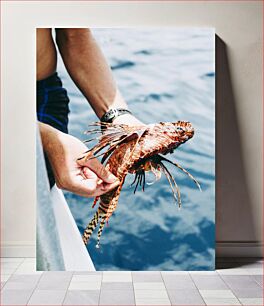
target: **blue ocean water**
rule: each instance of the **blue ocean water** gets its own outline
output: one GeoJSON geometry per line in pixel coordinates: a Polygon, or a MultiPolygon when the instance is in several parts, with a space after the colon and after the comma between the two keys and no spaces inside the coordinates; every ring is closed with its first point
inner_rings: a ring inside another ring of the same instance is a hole
{"type": "MultiPolygon", "coordinates": [[[[87,247],[97,270],[213,270],[215,255],[215,63],[214,29],[204,28],[150,28],[148,29],[94,29],[93,34],[100,45],[110,65],[119,88],[133,113],[141,120],[146,123],[183,120],[190,121],[195,129],[195,137],[166,157],[176,161],[194,175],[200,183],[203,191],[199,191],[194,183],[178,169],[168,165],[180,188],[182,197],[182,209],[178,210],[174,202],[170,187],[165,177],[151,186],[146,187],[145,192],[139,191],[134,195],[130,184],[133,180],[132,176],[128,177],[120,197],[118,207],[104,231],[101,240],[101,248],[99,252],[95,247],[96,232],[87,247]]],[[[70,116],[69,133],[83,140],[88,137],[83,134],[91,122],[98,121],[92,109],[68,76],[60,59],[58,71],[70,96],[70,116]]],[[[91,207],[93,200],[84,198],[65,192],[66,197],[81,234],[95,212],[91,207]]]]}

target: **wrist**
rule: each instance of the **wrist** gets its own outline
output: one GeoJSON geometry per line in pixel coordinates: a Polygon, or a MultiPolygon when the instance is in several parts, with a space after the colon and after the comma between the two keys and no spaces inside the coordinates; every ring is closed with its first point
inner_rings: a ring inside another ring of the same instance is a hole
{"type": "Polygon", "coordinates": [[[100,103],[97,103],[95,109],[95,111],[99,119],[102,118],[103,115],[111,109],[117,109],[119,108],[126,109],[128,108],[126,103],[124,99],[118,89],[116,88],[115,90],[114,97],[100,97],[100,103]]]}
{"type": "Polygon", "coordinates": [[[119,116],[114,119],[112,123],[115,124],[124,124],[132,126],[133,125],[137,126],[138,125],[144,125],[141,121],[137,119],[134,115],[130,114],[124,114],[120,116],[119,116]]]}
{"type": "Polygon", "coordinates": [[[100,119],[101,122],[106,123],[113,123],[114,120],[119,117],[128,114],[133,114],[126,108],[111,108],[106,112],[105,112],[103,116],[100,119]]]}

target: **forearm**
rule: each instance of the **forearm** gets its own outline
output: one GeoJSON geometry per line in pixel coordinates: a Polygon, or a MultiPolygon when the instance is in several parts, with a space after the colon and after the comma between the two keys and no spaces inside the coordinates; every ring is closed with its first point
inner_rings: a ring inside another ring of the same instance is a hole
{"type": "Polygon", "coordinates": [[[46,149],[49,145],[50,141],[49,142],[50,136],[53,136],[54,131],[56,130],[49,125],[41,122],[38,122],[39,129],[41,138],[44,151],[45,151],[45,147],[46,149]]]}
{"type": "Polygon", "coordinates": [[[111,70],[95,40],[88,29],[56,29],[56,41],[63,59],[66,68],[76,85],[87,99],[99,118],[111,107],[117,107],[126,108],[127,106],[118,89],[113,78],[111,70]]]}
{"type": "Polygon", "coordinates": [[[49,151],[52,151],[52,148],[54,144],[59,137],[59,135],[61,132],[49,125],[41,122],[38,122],[43,148],[47,155],[48,153],[49,155],[49,151]]]}
{"type": "Polygon", "coordinates": [[[60,136],[63,133],[49,125],[41,122],[38,122],[39,126],[39,129],[42,142],[43,150],[48,158],[49,161],[52,167],[57,186],[62,186],[61,183],[61,179],[58,179],[60,174],[58,170],[58,167],[54,168],[54,160],[63,165],[65,164],[65,157],[63,151],[63,149],[61,145],[60,136]]]}

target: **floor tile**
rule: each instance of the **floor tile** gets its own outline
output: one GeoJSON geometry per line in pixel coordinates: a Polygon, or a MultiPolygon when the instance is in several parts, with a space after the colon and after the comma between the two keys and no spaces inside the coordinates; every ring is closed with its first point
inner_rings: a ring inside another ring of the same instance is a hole
{"type": "Polygon", "coordinates": [[[166,287],[168,289],[196,289],[195,285],[190,275],[163,275],[163,279],[166,287]]]}
{"type": "Polygon", "coordinates": [[[261,268],[249,268],[244,270],[248,271],[247,272],[247,275],[263,275],[263,269],[261,268]]]}
{"type": "Polygon", "coordinates": [[[36,270],[36,265],[33,263],[25,263],[23,262],[18,268],[15,273],[18,274],[25,274],[35,272],[39,272],[37,271],[36,270]]]}
{"type": "Polygon", "coordinates": [[[133,282],[161,282],[163,281],[160,272],[132,272],[132,276],[133,282]]]}
{"type": "Polygon", "coordinates": [[[5,290],[5,288],[3,288],[3,290],[1,292],[1,305],[26,305],[28,301],[31,296],[33,291],[31,290],[5,290]]]}
{"type": "Polygon", "coordinates": [[[22,263],[17,269],[14,273],[17,274],[29,274],[38,275],[38,274],[40,275],[44,272],[42,271],[36,271],[36,267],[35,264],[31,263],[22,263]]]}
{"type": "Polygon", "coordinates": [[[247,288],[239,289],[232,289],[232,291],[237,298],[262,298],[263,296],[263,289],[259,287],[260,288],[252,289],[247,288]]]}
{"type": "Polygon", "coordinates": [[[125,305],[160,305],[195,305],[204,305],[204,301],[209,305],[236,305],[240,303],[244,305],[262,305],[263,270],[262,268],[263,262],[258,259],[218,259],[224,268],[216,271],[191,271],[137,272],[120,271],[92,272],[87,271],[75,272],[35,272],[35,258],[1,258],[1,263],[6,273],[0,277],[8,280],[2,290],[5,305],[25,305],[30,298],[30,305],[50,305],[60,304],[64,301],[64,305],[99,305],[125,305]],[[11,271],[15,272],[10,277],[11,271]],[[37,284],[37,290],[33,290],[37,284]],[[63,298],[59,295],[64,293],[63,298]],[[65,294],[69,287],[69,291],[65,294]]]}
{"type": "Polygon", "coordinates": [[[171,305],[171,303],[169,299],[137,299],[136,301],[136,305],[148,305],[152,306],[153,305],[157,305],[162,306],[171,305]]]}
{"type": "Polygon", "coordinates": [[[263,276],[261,275],[253,275],[252,277],[255,281],[256,282],[263,288],[263,276]]]}
{"type": "Polygon", "coordinates": [[[203,305],[205,304],[202,298],[197,289],[175,289],[173,290],[168,290],[169,299],[170,299],[172,305],[203,305]]]}
{"type": "Polygon", "coordinates": [[[240,268],[227,268],[223,269],[219,269],[215,270],[221,275],[248,275],[248,273],[246,269],[240,268]]]}
{"type": "Polygon", "coordinates": [[[135,305],[134,293],[133,290],[101,290],[100,298],[99,301],[99,305],[135,305]]]}
{"type": "Polygon", "coordinates": [[[102,280],[102,275],[73,275],[72,278],[71,282],[83,282],[81,281],[86,282],[101,282],[102,280]]]}
{"type": "Polygon", "coordinates": [[[28,305],[62,305],[66,292],[65,290],[35,290],[32,295],[28,303],[28,305]]]}
{"type": "Polygon", "coordinates": [[[219,274],[215,271],[189,271],[189,273],[187,274],[192,275],[200,275],[211,276],[215,276],[219,274]]]}
{"type": "Polygon", "coordinates": [[[234,294],[233,294],[231,290],[199,290],[200,293],[203,298],[236,298],[234,294]]]}
{"type": "Polygon", "coordinates": [[[234,298],[206,298],[205,301],[206,305],[220,305],[218,306],[227,305],[241,305],[238,299],[234,298]]]}
{"type": "Polygon", "coordinates": [[[245,306],[251,305],[249,306],[254,305],[264,305],[264,302],[262,298],[242,298],[238,300],[240,301],[242,305],[247,305],[245,306]]]}
{"type": "Polygon", "coordinates": [[[161,275],[189,275],[189,272],[187,271],[161,271],[161,273],[160,271],[161,275]]]}
{"type": "Polygon", "coordinates": [[[101,286],[101,282],[89,282],[82,281],[78,282],[71,282],[69,286],[68,290],[100,290],[101,286]]]}
{"type": "Polygon", "coordinates": [[[242,289],[246,288],[251,289],[259,288],[259,285],[255,282],[251,276],[247,276],[243,275],[244,276],[240,276],[234,275],[236,276],[226,275],[222,275],[221,277],[224,281],[232,290],[235,289],[242,289]]]}
{"type": "Polygon", "coordinates": [[[229,289],[227,285],[225,283],[221,278],[220,276],[216,275],[211,276],[201,275],[193,275],[191,276],[197,288],[201,290],[204,289],[229,289]]]}
{"type": "Polygon", "coordinates": [[[69,291],[67,292],[64,300],[63,305],[98,305],[99,301],[99,297],[100,291],[98,290],[87,290],[83,291],[69,291]]]}
{"type": "Polygon", "coordinates": [[[155,299],[168,299],[168,295],[166,290],[156,290],[152,289],[144,290],[136,290],[135,288],[135,296],[136,300],[141,299],[150,299],[148,298],[155,299]]]}
{"type": "Polygon", "coordinates": [[[101,289],[104,290],[133,290],[133,283],[131,282],[102,282],[101,289]]]}
{"type": "Polygon", "coordinates": [[[96,275],[98,276],[103,274],[103,272],[101,271],[75,271],[74,270],[73,275],[96,275]]]}
{"type": "Polygon", "coordinates": [[[8,281],[7,283],[6,281],[5,289],[18,290],[34,290],[36,287],[36,283],[32,282],[18,282],[8,281]]]}
{"type": "Polygon", "coordinates": [[[24,275],[42,275],[43,273],[43,271],[37,271],[21,270],[16,270],[14,274],[21,275],[21,274],[24,275]]]}
{"type": "Polygon", "coordinates": [[[9,282],[18,282],[29,283],[27,282],[32,283],[37,283],[39,280],[41,276],[42,275],[24,275],[20,274],[22,275],[13,274],[9,279],[9,282]]]}
{"type": "Polygon", "coordinates": [[[163,282],[134,282],[133,285],[135,290],[166,290],[165,286],[163,282]]]}
{"type": "Polygon", "coordinates": [[[11,277],[11,274],[1,274],[1,281],[7,282],[6,281],[11,277]]]}
{"type": "Polygon", "coordinates": [[[130,276],[132,272],[130,271],[103,271],[103,274],[106,275],[118,275],[118,276],[122,275],[126,275],[130,274],[130,276]]]}
{"type": "Polygon", "coordinates": [[[119,273],[121,274],[116,273],[110,274],[112,273],[103,273],[103,277],[102,281],[105,282],[132,282],[132,277],[131,273],[119,273]]]}
{"type": "Polygon", "coordinates": [[[53,272],[49,271],[51,272],[44,272],[40,279],[38,284],[37,287],[38,290],[67,290],[71,280],[72,276],[72,272],[53,272]]]}

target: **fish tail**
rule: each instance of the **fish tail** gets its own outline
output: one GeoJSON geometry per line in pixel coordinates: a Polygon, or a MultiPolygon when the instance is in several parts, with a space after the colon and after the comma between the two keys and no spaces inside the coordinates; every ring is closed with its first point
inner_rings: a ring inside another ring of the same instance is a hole
{"type": "Polygon", "coordinates": [[[85,245],[87,245],[88,242],[99,221],[103,216],[104,214],[99,208],[95,213],[92,219],[88,225],[87,226],[85,230],[82,238],[85,245]]]}
{"type": "Polygon", "coordinates": [[[101,235],[105,225],[106,220],[106,216],[104,216],[101,221],[100,224],[99,231],[98,229],[97,241],[96,248],[99,248],[100,246],[100,241],[101,235]]]}
{"type": "Polygon", "coordinates": [[[92,207],[93,209],[94,207],[98,201],[100,197],[98,196],[97,195],[94,199],[94,201],[92,207]]]}

